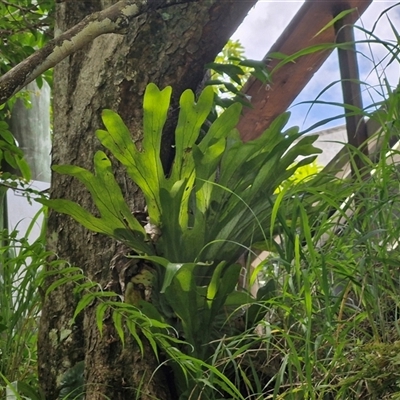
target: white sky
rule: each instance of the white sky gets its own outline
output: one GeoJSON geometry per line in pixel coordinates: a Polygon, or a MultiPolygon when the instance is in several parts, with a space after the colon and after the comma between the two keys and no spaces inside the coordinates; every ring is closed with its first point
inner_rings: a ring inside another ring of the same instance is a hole
{"type": "MultiPolygon", "coordinates": [[[[262,59],[273,44],[302,5],[303,1],[270,1],[262,0],[253,8],[244,22],[234,34],[233,39],[239,39],[245,48],[245,56],[250,59],[262,59]]],[[[369,82],[370,88],[363,87],[364,106],[369,105],[372,97],[376,101],[383,98],[377,93],[382,92],[383,77],[378,77],[377,72],[372,70],[371,58],[380,59],[388,53],[381,44],[369,46],[365,44],[358,46],[358,50],[362,52],[365,56],[359,56],[360,80],[369,82]]],[[[334,52],[316,74],[293,104],[303,101],[312,101],[329,83],[340,80],[339,68],[336,51],[334,52]]],[[[343,112],[341,107],[314,105],[305,120],[310,105],[291,106],[292,116],[289,125],[299,125],[303,130],[323,119],[337,115],[343,112]]],[[[393,1],[381,1],[375,0],[365,12],[357,24],[370,31],[379,15],[386,9],[399,2],[393,1]]],[[[374,32],[380,39],[391,40],[395,39],[394,33],[386,16],[380,20],[374,32]]],[[[337,83],[324,94],[319,100],[341,102],[342,98],[340,83],[337,83]]],[[[386,74],[392,87],[397,86],[399,79],[399,63],[395,62],[386,70],[386,74]]],[[[392,23],[400,33],[400,5],[391,10],[388,14],[392,23]]],[[[361,40],[366,38],[366,34],[360,30],[356,30],[356,39],[361,40]]],[[[325,126],[333,126],[345,123],[342,119],[334,121],[325,126]]]]}

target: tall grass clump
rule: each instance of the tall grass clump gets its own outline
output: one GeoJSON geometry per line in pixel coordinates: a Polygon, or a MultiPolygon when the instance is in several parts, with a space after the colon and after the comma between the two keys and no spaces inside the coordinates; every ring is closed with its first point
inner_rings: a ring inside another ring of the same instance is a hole
{"type": "Polygon", "coordinates": [[[48,254],[45,250],[44,243],[44,234],[34,241],[29,240],[33,228],[44,211],[40,211],[33,219],[25,234],[21,236],[17,228],[12,231],[4,230],[0,232],[0,366],[0,388],[1,398],[5,397],[6,388],[9,395],[15,392],[28,395],[33,399],[34,388],[37,387],[37,349],[36,345],[41,304],[40,286],[42,266],[45,264],[48,254]]]}
{"type": "Polygon", "coordinates": [[[392,23],[395,41],[380,41],[373,31],[361,30],[368,35],[360,46],[382,46],[388,53],[381,59],[371,58],[379,85],[362,87],[371,92],[374,103],[363,110],[351,110],[362,115],[375,132],[368,140],[369,158],[364,151],[347,145],[348,167],[353,167],[353,173],[344,176],[336,171],[325,169],[312,179],[292,185],[284,185],[272,201],[273,205],[269,239],[254,246],[267,252],[265,260],[254,271],[264,285],[259,290],[256,301],[246,311],[244,333],[220,340],[219,353],[214,356],[215,362],[229,374],[248,399],[400,399],[400,374],[398,369],[400,344],[399,310],[400,298],[400,251],[399,247],[400,227],[400,156],[397,144],[399,138],[399,90],[389,85],[389,77],[385,75],[385,69],[398,62],[398,34],[392,23]],[[362,160],[363,168],[357,170],[356,157],[362,160]],[[377,100],[377,93],[386,98],[377,100]]]}
{"type": "MultiPolygon", "coordinates": [[[[358,178],[339,179],[332,173],[321,172],[310,181],[286,187],[280,192],[274,205],[272,222],[278,231],[274,238],[264,243],[257,243],[256,247],[266,250],[269,256],[254,270],[262,285],[254,302],[248,306],[243,317],[243,329],[239,334],[220,339],[213,360],[240,388],[243,397],[251,399],[394,399],[400,396],[400,375],[398,369],[400,342],[399,316],[400,292],[400,251],[398,244],[400,233],[400,184],[399,151],[384,144],[377,155],[378,161],[368,165],[368,174],[361,171],[358,178]]],[[[392,126],[380,130],[375,137],[389,143],[385,138],[393,134],[392,126]]],[[[356,149],[351,149],[352,154],[363,155],[356,149]]]]}
{"type": "Polygon", "coordinates": [[[268,310],[266,322],[269,332],[274,332],[268,340],[268,346],[274,346],[274,355],[284,361],[273,378],[275,396],[286,398],[346,399],[371,398],[383,399],[387,395],[398,391],[397,354],[394,350],[398,344],[397,307],[399,303],[399,252],[397,246],[400,228],[396,219],[399,209],[399,169],[395,166],[382,162],[368,179],[355,182],[341,182],[334,190],[305,188],[304,192],[293,193],[291,200],[295,205],[295,211],[290,215],[285,215],[284,201],[278,212],[281,221],[290,221],[275,244],[276,248],[275,255],[265,262],[264,271],[267,277],[275,280],[277,286],[276,297],[264,304],[268,310]],[[306,211],[311,202],[315,212],[306,211]]]}

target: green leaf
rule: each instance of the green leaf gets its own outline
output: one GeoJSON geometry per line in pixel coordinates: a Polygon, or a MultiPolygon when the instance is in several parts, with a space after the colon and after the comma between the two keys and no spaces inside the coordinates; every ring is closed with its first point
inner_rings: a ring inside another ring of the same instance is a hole
{"type": "Polygon", "coordinates": [[[169,328],[169,325],[165,323],[163,318],[159,312],[153,304],[141,299],[138,304],[138,309],[146,318],[146,323],[152,328],[160,328],[165,329],[169,328]]]}
{"type": "Polygon", "coordinates": [[[5,160],[11,167],[15,169],[17,168],[17,164],[16,159],[10,152],[10,151],[5,150],[3,154],[5,160]]]}
{"type": "Polygon", "coordinates": [[[144,130],[145,134],[143,140],[143,156],[141,160],[143,163],[144,157],[150,161],[149,165],[154,169],[154,174],[157,179],[157,183],[164,180],[164,172],[162,168],[160,157],[160,151],[162,131],[164,125],[167,117],[172,89],[168,87],[161,91],[153,84],[149,84],[146,89],[143,108],[144,110],[144,116],[143,120],[144,124],[144,130]]]}
{"type": "Polygon", "coordinates": [[[31,400],[43,400],[43,396],[35,389],[30,385],[29,384],[22,381],[18,381],[16,387],[17,385],[17,393],[20,395],[24,396],[24,398],[27,398],[31,400]]]}
{"type": "Polygon", "coordinates": [[[245,73],[242,68],[241,69],[238,65],[230,64],[223,64],[212,62],[214,63],[210,63],[206,64],[205,68],[210,69],[212,69],[220,74],[224,74],[228,75],[231,79],[239,85],[243,84],[242,83],[240,77],[241,76],[245,75],[245,73]]]}
{"type": "Polygon", "coordinates": [[[21,176],[27,181],[30,181],[31,179],[31,170],[29,166],[29,165],[24,158],[16,157],[15,156],[16,163],[20,172],[21,172],[21,176]]]}
{"type": "Polygon", "coordinates": [[[0,134],[3,139],[8,143],[12,145],[15,145],[15,141],[13,136],[9,130],[8,132],[8,124],[3,121],[0,121],[0,134]]]}
{"type": "Polygon", "coordinates": [[[183,264],[174,276],[170,285],[166,288],[165,293],[166,299],[182,322],[186,340],[193,345],[196,351],[200,351],[199,346],[199,340],[201,335],[199,333],[199,326],[201,326],[201,321],[198,314],[197,305],[196,287],[193,272],[194,264],[183,264]]]}
{"type": "Polygon", "coordinates": [[[187,261],[182,259],[182,249],[181,245],[182,227],[186,228],[188,215],[187,204],[188,199],[184,197],[185,192],[190,191],[190,187],[186,184],[185,179],[174,183],[170,191],[163,188],[160,189],[160,198],[162,206],[161,222],[161,226],[163,234],[161,238],[160,243],[164,250],[165,257],[172,262],[187,261]]]}
{"type": "Polygon", "coordinates": [[[65,276],[59,279],[58,279],[54,282],[47,288],[46,293],[47,294],[59,287],[66,284],[79,281],[82,280],[83,276],[81,275],[75,275],[71,276],[65,276]]]}
{"type": "Polygon", "coordinates": [[[240,94],[242,92],[232,83],[228,82],[224,82],[224,85],[228,92],[230,92],[236,95],[240,94]]]}
{"type": "Polygon", "coordinates": [[[257,291],[257,302],[251,305],[247,310],[247,320],[248,328],[255,327],[259,321],[263,319],[266,313],[266,302],[272,298],[276,295],[276,291],[277,289],[275,280],[271,279],[257,291]]]}
{"type": "Polygon", "coordinates": [[[201,141],[199,145],[200,150],[205,153],[210,144],[223,138],[227,138],[231,132],[236,126],[239,120],[241,113],[242,109],[242,105],[238,103],[234,103],[221,114],[213,123],[204,137],[201,141]]]}
{"type": "Polygon", "coordinates": [[[124,331],[122,321],[123,314],[118,310],[117,309],[113,312],[112,317],[114,324],[114,325],[119,337],[120,337],[122,344],[126,343],[125,342],[124,340],[125,338],[124,331]]]}
{"type": "Polygon", "coordinates": [[[218,291],[221,277],[223,270],[226,266],[226,262],[222,262],[218,264],[214,270],[212,277],[207,289],[207,301],[210,302],[214,299],[218,291]]]}
{"type": "Polygon", "coordinates": [[[240,264],[233,264],[225,268],[221,277],[219,286],[218,291],[218,296],[224,297],[224,303],[227,296],[234,291],[239,279],[240,274],[242,267],[240,264]]]}
{"type": "Polygon", "coordinates": [[[233,291],[228,295],[224,304],[226,306],[228,306],[234,308],[242,307],[243,306],[251,303],[255,301],[254,298],[252,298],[250,294],[242,291],[233,291]]]}
{"type": "Polygon", "coordinates": [[[275,58],[282,59],[273,69],[271,72],[272,77],[276,71],[283,66],[289,63],[293,63],[299,58],[306,55],[324,51],[334,50],[340,48],[347,49],[349,45],[345,43],[344,44],[332,43],[325,43],[321,44],[318,44],[307,47],[296,52],[291,55],[286,55],[279,53],[272,53],[267,56],[270,58],[275,58]]]}
{"type": "Polygon", "coordinates": [[[225,81],[218,79],[210,79],[212,80],[207,80],[205,83],[206,86],[211,85],[209,86],[214,85],[222,85],[226,82],[225,81]]]}
{"type": "Polygon", "coordinates": [[[154,335],[153,333],[146,330],[141,331],[148,341],[158,362],[159,362],[159,356],[158,347],[156,342],[154,339],[154,335]]]}
{"type": "Polygon", "coordinates": [[[83,311],[95,298],[95,293],[87,293],[82,297],[78,303],[76,308],[72,319],[73,319],[74,321],[81,311],[83,311]]]}
{"type": "Polygon", "coordinates": [[[144,128],[143,151],[139,153],[130,135],[129,131],[119,116],[115,113],[109,110],[103,111],[103,121],[108,131],[99,130],[96,133],[99,139],[127,169],[128,173],[133,180],[142,190],[146,199],[149,215],[152,223],[158,225],[160,220],[161,208],[159,196],[159,188],[164,185],[165,177],[160,158],[160,145],[163,126],[168,112],[171,93],[171,88],[168,87],[161,91],[153,84],[149,84],[146,89],[144,99],[144,128]]]}
{"type": "Polygon", "coordinates": [[[139,255],[137,256],[127,256],[128,258],[139,259],[147,260],[160,265],[164,267],[166,269],[169,263],[168,259],[164,258],[164,257],[148,255],[139,255]]]}
{"type": "Polygon", "coordinates": [[[253,76],[264,84],[265,84],[271,81],[272,79],[268,71],[264,68],[265,69],[254,69],[251,73],[253,76]]]}
{"type": "Polygon", "coordinates": [[[40,199],[38,201],[53,208],[57,211],[67,214],[71,216],[84,226],[96,232],[104,233],[128,244],[138,252],[150,254],[153,252],[151,248],[145,241],[145,232],[142,226],[133,216],[123,198],[121,190],[113,175],[111,167],[111,163],[105,153],[98,151],[95,155],[94,161],[95,167],[95,175],[83,168],[71,166],[56,166],[52,168],[57,172],[76,177],[85,185],[92,195],[94,202],[100,213],[100,218],[95,217],[81,207],[77,204],[67,200],[50,200],[40,199]]]}
{"type": "Polygon", "coordinates": [[[136,325],[129,317],[126,320],[126,324],[130,333],[133,337],[138,345],[140,349],[142,357],[144,354],[144,346],[142,341],[139,336],[137,332],[136,325]]]}
{"type": "Polygon", "coordinates": [[[257,300],[262,301],[268,300],[274,296],[276,292],[277,288],[277,287],[276,283],[274,279],[270,279],[266,284],[258,289],[257,294],[257,300]]]}
{"type": "Polygon", "coordinates": [[[165,291],[171,283],[177,271],[181,268],[182,264],[180,263],[168,263],[166,270],[164,281],[161,289],[161,293],[165,293],[165,291]]]}
{"type": "Polygon", "coordinates": [[[104,335],[103,334],[103,320],[105,313],[109,307],[107,303],[105,302],[103,302],[99,304],[96,309],[96,323],[100,333],[100,336],[104,335]]]}
{"type": "Polygon", "coordinates": [[[220,308],[224,305],[228,295],[234,292],[239,279],[240,273],[242,268],[240,264],[233,264],[228,267],[223,271],[223,275],[221,276],[217,293],[218,301],[213,303],[213,310],[215,313],[219,311],[220,308]]]}
{"type": "Polygon", "coordinates": [[[330,20],[328,24],[327,24],[319,31],[315,34],[313,38],[314,38],[331,27],[338,21],[344,18],[345,16],[354,12],[357,11],[357,8],[353,8],[351,9],[345,10],[341,12],[337,15],[331,20],[330,20]]]}
{"type": "Polygon", "coordinates": [[[178,122],[175,134],[175,147],[176,151],[174,163],[171,175],[171,181],[175,182],[184,178],[188,178],[193,171],[193,164],[190,151],[199,136],[200,130],[211,110],[213,105],[214,93],[212,87],[206,87],[199,97],[198,101],[196,104],[192,90],[186,90],[182,95],[180,99],[180,110],[178,122]]]}

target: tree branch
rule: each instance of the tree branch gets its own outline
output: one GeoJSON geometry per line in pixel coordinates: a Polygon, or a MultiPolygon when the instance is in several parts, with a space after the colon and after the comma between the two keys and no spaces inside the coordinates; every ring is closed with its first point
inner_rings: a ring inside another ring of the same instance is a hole
{"type": "Polygon", "coordinates": [[[189,2],[194,0],[149,0],[145,1],[127,0],[122,0],[112,6],[104,10],[92,14],[88,16],[72,28],[50,41],[42,48],[14,67],[0,78],[0,105],[4,103],[12,96],[47,70],[53,67],[68,56],[74,53],[102,34],[113,33],[119,33],[123,34],[132,22],[134,18],[152,9],[156,9],[189,2]]]}

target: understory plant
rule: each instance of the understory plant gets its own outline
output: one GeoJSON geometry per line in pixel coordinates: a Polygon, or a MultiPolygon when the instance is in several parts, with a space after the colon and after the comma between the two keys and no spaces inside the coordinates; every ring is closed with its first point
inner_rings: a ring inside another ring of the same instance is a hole
{"type": "MultiPolygon", "coordinates": [[[[316,136],[300,137],[297,128],[283,129],[290,115],[282,114],[258,139],[245,143],[241,141],[235,127],[241,113],[241,105],[236,103],[227,108],[212,124],[201,138],[200,132],[213,106],[214,92],[210,86],[205,89],[196,102],[193,93],[189,90],[183,93],[180,100],[180,112],[175,134],[175,160],[168,177],[162,167],[160,156],[161,135],[170,104],[171,88],[160,90],[153,84],[148,84],[144,98],[144,136],[141,151],[137,148],[121,118],[110,110],[103,111],[102,119],[107,130],[99,130],[96,134],[100,141],[126,169],[128,175],[141,189],[146,200],[148,217],[147,223],[144,227],[130,211],[114,178],[110,160],[103,151],[98,151],[94,158],[94,174],[78,166],[56,166],[54,171],[76,177],[89,189],[101,217],[96,217],[72,201],[61,199],[40,201],[56,210],[70,215],[87,228],[110,236],[126,244],[131,251],[130,257],[139,260],[124,293],[126,302],[141,309],[144,314],[160,323],[168,322],[186,343],[186,355],[203,362],[210,362],[215,349],[211,341],[220,339],[221,331],[237,331],[238,322],[251,298],[245,290],[239,291],[238,284],[242,266],[236,261],[254,242],[265,240],[269,233],[263,227],[270,226],[273,201],[278,187],[295,173],[298,168],[312,162],[319,150],[312,146],[316,136]],[[140,290],[151,288],[151,304],[146,301],[140,290]]],[[[188,397],[193,389],[193,382],[188,382],[178,385],[188,397]]],[[[83,297],[77,309],[81,309],[94,297],[92,293],[83,297]]],[[[203,372],[201,367],[194,376],[201,381],[203,372]]],[[[120,320],[117,331],[122,331],[120,320]]],[[[232,391],[225,383],[225,390],[232,391]]]]}
{"type": "Polygon", "coordinates": [[[33,242],[28,241],[33,228],[43,214],[43,209],[33,218],[24,235],[19,234],[18,225],[14,231],[1,230],[0,235],[0,367],[0,394],[3,399],[6,393],[12,397],[18,393],[33,400],[41,399],[37,387],[37,349],[36,345],[42,297],[38,289],[42,281],[42,268],[46,262],[46,257],[50,255],[45,251],[43,234],[33,242]]]}
{"type": "Polygon", "coordinates": [[[400,390],[398,368],[400,279],[398,238],[400,233],[399,212],[399,96],[398,87],[390,87],[383,65],[398,64],[398,34],[390,20],[395,36],[395,41],[380,41],[372,31],[364,43],[368,45],[382,44],[389,52],[381,61],[374,60],[374,71],[380,80],[380,86],[368,87],[374,96],[381,91],[386,100],[376,102],[362,110],[351,109],[350,115],[360,114],[368,119],[369,128],[374,132],[364,146],[369,148],[367,157],[365,148],[359,149],[346,145],[348,164],[344,167],[353,172],[343,176],[343,171],[327,169],[303,184],[283,186],[275,200],[270,227],[277,233],[265,241],[254,245],[267,253],[255,272],[266,283],[273,282],[275,289],[273,295],[258,303],[263,315],[256,330],[250,329],[247,333],[252,335],[248,343],[242,334],[221,340],[220,352],[215,362],[224,368],[238,371],[235,382],[249,398],[300,399],[400,399],[400,390]],[[280,228],[276,231],[276,220],[280,228]]]}
{"type": "Polygon", "coordinates": [[[265,317],[259,327],[259,355],[251,360],[256,368],[245,367],[253,382],[264,371],[270,378],[270,386],[262,389],[273,398],[302,399],[393,399],[399,397],[398,352],[399,332],[398,319],[400,269],[398,243],[400,228],[397,217],[399,212],[399,168],[391,162],[399,155],[397,150],[386,153],[389,149],[385,147],[380,154],[381,159],[369,175],[356,180],[348,179],[319,191],[317,182],[287,189],[292,194],[276,206],[276,216],[282,223],[282,230],[273,242],[263,244],[270,254],[259,267],[265,281],[274,280],[276,289],[274,297],[262,303],[265,317]],[[290,214],[285,211],[288,200],[292,207],[290,214]],[[309,201],[313,202],[314,213],[308,206],[309,201]]]}

